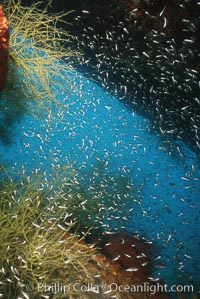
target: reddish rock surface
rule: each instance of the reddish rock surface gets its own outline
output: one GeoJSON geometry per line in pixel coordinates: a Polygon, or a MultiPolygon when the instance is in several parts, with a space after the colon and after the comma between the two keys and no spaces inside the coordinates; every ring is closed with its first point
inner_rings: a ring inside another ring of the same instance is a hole
{"type": "Polygon", "coordinates": [[[103,270],[101,274],[101,278],[107,287],[113,284],[118,287],[122,286],[122,290],[113,291],[111,295],[117,295],[117,298],[155,298],[166,299],[171,298],[163,291],[159,292],[159,288],[156,289],[156,285],[160,285],[161,290],[164,283],[161,281],[156,279],[155,281],[149,278],[150,262],[149,255],[152,244],[146,240],[140,239],[135,235],[127,232],[123,232],[112,236],[110,236],[100,251],[102,253],[98,255],[97,254],[96,259],[103,270]],[[150,286],[153,288],[155,287],[155,292],[148,291],[150,286]],[[133,291],[134,287],[138,290],[133,291]],[[126,285],[128,290],[126,292],[126,285]]]}
{"type": "Polygon", "coordinates": [[[134,272],[139,277],[143,279],[147,279],[150,268],[149,258],[147,257],[152,243],[148,242],[142,241],[132,234],[127,232],[123,232],[113,237],[110,237],[106,245],[102,249],[102,253],[110,259],[111,261],[116,262],[124,269],[128,272],[134,272]]]}
{"type": "Polygon", "coordinates": [[[0,91],[1,91],[5,88],[6,82],[7,73],[8,69],[8,56],[9,38],[9,23],[7,18],[4,13],[2,5],[0,5],[0,91]]]}

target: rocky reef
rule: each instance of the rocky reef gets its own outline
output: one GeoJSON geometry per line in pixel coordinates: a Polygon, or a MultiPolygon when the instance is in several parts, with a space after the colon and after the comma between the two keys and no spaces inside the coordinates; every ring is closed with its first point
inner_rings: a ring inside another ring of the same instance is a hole
{"type": "MultiPolygon", "coordinates": [[[[52,160],[46,157],[45,144],[41,131],[37,134],[34,126],[28,135],[23,131],[26,138],[35,134],[42,142],[39,147],[47,163],[52,167],[50,177],[45,170],[41,175],[41,168],[27,169],[31,165],[26,161],[20,169],[23,178],[15,183],[11,173],[1,173],[4,179],[0,183],[0,221],[1,227],[0,286],[0,297],[9,299],[14,297],[30,299],[49,298],[95,298],[132,298],[145,299],[155,298],[170,299],[165,282],[151,274],[151,267],[154,263],[154,244],[139,235],[125,231],[119,232],[106,228],[97,239],[90,237],[90,244],[86,239],[93,227],[92,221],[95,217],[95,225],[101,223],[104,228],[106,221],[122,218],[122,225],[128,219],[120,214],[126,202],[123,196],[129,199],[128,190],[132,188],[132,184],[128,184],[127,177],[119,177],[117,187],[114,179],[106,176],[103,181],[94,180],[94,186],[90,183],[88,189],[80,188],[76,175],[72,183],[76,185],[76,192],[71,192],[65,187],[69,185],[68,175],[73,177],[73,171],[67,173],[68,165],[61,166],[58,158],[53,156],[58,152],[52,152],[52,160]],[[114,186],[114,194],[104,194],[105,186],[114,186]],[[116,212],[106,212],[115,205],[116,212]],[[26,175],[29,170],[34,176],[26,175]],[[91,187],[94,191],[89,194],[91,187]]],[[[180,116],[177,122],[184,122],[183,128],[191,120],[185,119],[192,114],[188,97],[182,101],[179,92],[182,86],[179,77],[183,69],[188,72],[190,79],[186,76],[184,82],[187,93],[198,106],[198,99],[190,91],[191,80],[194,80],[194,91],[196,91],[196,68],[186,69],[192,65],[188,61],[188,54],[195,55],[197,50],[186,46],[196,44],[196,40],[188,40],[185,35],[183,40],[186,53],[183,57],[183,63],[178,60],[174,51],[178,50],[178,59],[182,58],[178,40],[181,28],[183,17],[192,22],[188,10],[183,14],[178,10],[175,2],[169,2],[145,1],[140,3],[132,1],[110,1],[118,7],[111,7],[112,18],[108,17],[101,27],[104,10],[100,4],[88,7],[89,0],[82,3],[82,21],[86,21],[83,16],[90,16],[88,22],[94,22],[90,15],[100,16],[97,23],[98,34],[94,34],[94,27],[84,27],[83,40],[76,36],[79,49],[89,51],[80,58],[82,68],[89,66],[85,55],[89,55],[95,69],[103,86],[108,90],[110,81],[121,78],[118,83],[113,84],[117,95],[121,95],[121,100],[131,100],[131,88],[136,87],[134,96],[140,96],[141,106],[145,107],[151,116],[153,107],[157,116],[159,131],[183,138],[180,131],[174,127],[174,115],[180,116]],[[172,122],[168,123],[170,130],[166,131],[165,114],[165,107],[172,122]],[[168,54],[175,62],[169,74],[168,54]],[[172,96],[174,91],[179,96],[177,102],[172,96]],[[166,94],[166,98],[161,102],[162,94],[166,94]],[[139,37],[135,43],[133,37],[139,37]],[[146,100],[150,93],[149,102],[146,100]],[[129,17],[123,19],[124,14],[129,17]],[[107,30],[108,23],[111,27],[107,30]]],[[[68,65],[63,63],[63,57],[73,60],[71,48],[66,54],[65,47],[69,35],[65,30],[57,31],[55,24],[64,27],[66,14],[46,16],[47,9],[41,13],[39,8],[40,2],[28,9],[24,8],[17,2],[9,12],[16,26],[11,37],[11,57],[15,59],[11,64],[11,68],[21,84],[9,85],[6,92],[11,91],[10,98],[7,93],[1,93],[1,103],[5,116],[3,136],[7,135],[11,119],[16,117],[17,104],[19,116],[28,111],[38,118],[43,108],[47,108],[47,131],[56,132],[51,126],[53,119],[54,105],[59,104],[51,87],[55,85],[58,93],[63,93],[68,65]],[[40,100],[27,107],[27,102],[35,98],[40,100]],[[31,28],[36,28],[37,34],[31,28]],[[21,57],[17,55],[20,49],[21,57]],[[41,36],[38,32],[42,28],[41,36]]],[[[0,10],[1,15],[0,30],[0,89],[4,90],[7,72],[9,25],[4,13],[0,10]]],[[[198,139],[197,115],[192,117],[193,131],[196,146],[200,145],[198,139]]],[[[98,177],[100,172],[109,163],[105,161],[96,168],[93,174],[98,177]]],[[[181,299],[198,297],[194,294],[176,293],[181,299]]],[[[33,146],[27,141],[23,146],[27,148],[33,146]]],[[[64,116],[60,110],[58,115],[63,122],[64,116]]],[[[139,194],[143,185],[136,184],[139,194]]],[[[131,105],[137,105],[136,98],[132,99],[131,105]]],[[[172,238],[169,234],[166,244],[172,238]]],[[[123,169],[128,173],[126,164],[123,169]]],[[[183,180],[189,181],[186,175],[183,180]]],[[[35,167],[43,167],[41,163],[35,167]]],[[[44,137],[49,141],[48,134],[44,137]]],[[[19,157],[18,150],[15,156],[19,157]]],[[[1,171],[6,168],[2,165],[1,171]]],[[[160,263],[159,267],[166,266],[160,263]]]]}
{"type": "Polygon", "coordinates": [[[9,22],[4,12],[3,7],[4,6],[0,5],[0,91],[1,91],[5,88],[7,75],[8,67],[8,56],[9,38],[9,22]]]}

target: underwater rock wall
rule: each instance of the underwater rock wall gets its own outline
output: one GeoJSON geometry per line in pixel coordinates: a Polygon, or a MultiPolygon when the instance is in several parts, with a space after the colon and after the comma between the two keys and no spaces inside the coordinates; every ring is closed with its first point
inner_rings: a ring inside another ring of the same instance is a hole
{"type": "Polygon", "coordinates": [[[6,82],[7,73],[8,67],[8,55],[9,37],[9,23],[7,18],[5,15],[2,4],[1,6],[0,4],[0,91],[1,91],[5,88],[6,82]]]}
{"type": "MultiPolygon", "coordinates": [[[[75,219],[79,221],[86,231],[93,226],[100,230],[104,237],[117,234],[121,231],[128,231],[135,234],[138,239],[141,235],[153,243],[151,277],[156,281],[163,279],[168,285],[179,283],[190,283],[199,289],[199,280],[197,274],[200,269],[198,252],[200,235],[199,218],[200,177],[199,160],[197,153],[191,150],[183,140],[180,134],[174,134],[174,122],[171,130],[167,131],[161,125],[159,131],[152,130],[151,121],[138,113],[138,109],[134,110],[129,109],[119,101],[118,87],[114,84],[116,88],[115,97],[104,90],[109,90],[109,73],[101,70],[101,62],[97,72],[105,74],[104,89],[91,80],[92,73],[89,80],[78,71],[74,71],[70,68],[63,68],[63,63],[58,59],[53,61],[54,68],[50,68],[53,73],[53,83],[41,75],[37,76],[38,68],[26,85],[28,76],[23,74],[19,79],[27,86],[37,87],[37,94],[42,101],[44,95],[47,102],[46,110],[41,101],[29,105],[29,113],[32,106],[34,114],[27,113],[26,109],[18,109],[22,113],[16,114],[14,102],[7,98],[5,93],[1,102],[1,126],[4,130],[1,140],[0,147],[2,169],[1,174],[2,182],[8,179],[12,181],[18,180],[23,175],[30,183],[33,176],[40,178],[40,192],[52,191],[61,197],[59,205],[71,202],[72,215],[76,213],[75,219]],[[5,134],[8,130],[9,123],[10,137],[5,134]],[[50,93],[51,101],[47,100],[50,93]]],[[[137,270],[141,275],[147,275],[139,262],[132,267],[133,272],[137,270]]],[[[43,48],[41,58],[47,59],[40,69],[45,70],[47,66],[48,56],[43,48]]],[[[182,120],[187,107],[181,105],[175,114],[180,112],[182,120]]],[[[108,31],[104,37],[109,41],[113,42],[113,31],[108,31]]],[[[121,85],[124,100],[128,96],[127,85],[121,85]]],[[[194,129],[196,146],[198,146],[198,127],[195,123],[194,129]]],[[[29,43],[25,41],[25,53],[33,55],[32,49],[28,47],[29,43]]],[[[144,97],[137,91],[136,98],[145,106],[144,97]]],[[[121,264],[126,263],[128,257],[118,257],[121,264]]],[[[112,69],[112,64],[107,60],[108,56],[104,56],[103,60],[112,69]]],[[[111,258],[116,259],[113,252],[106,252],[111,258]]],[[[122,22],[122,29],[128,36],[127,29],[122,22]]],[[[157,101],[155,107],[157,112],[161,112],[157,101]]],[[[148,59],[150,54],[144,51],[143,56],[148,59]]],[[[118,52],[118,44],[114,44],[114,51],[118,52]]],[[[147,261],[143,255],[141,260],[144,265],[147,261]]],[[[103,42],[102,51],[106,50],[106,43],[103,42]]],[[[137,243],[144,255],[145,249],[137,243]]],[[[113,243],[118,244],[120,240],[112,239],[113,243]]],[[[162,122],[164,114],[158,114],[162,122]]],[[[130,253],[137,258],[135,250],[130,253]]],[[[54,195],[47,199],[53,202],[54,195]]],[[[119,246],[120,255],[124,249],[119,246]]],[[[91,15],[87,10],[82,14],[91,15]]],[[[89,44],[89,48],[93,49],[94,44],[89,44]]],[[[83,66],[88,63],[83,58],[83,66]]],[[[97,41],[103,41],[99,35],[97,41]]],[[[22,69],[17,69],[19,75],[22,69]]],[[[161,94],[166,90],[161,88],[161,94]]],[[[145,82],[143,75],[139,74],[145,82]]],[[[30,99],[33,95],[28,93],[30,99]]],[[[71,60],[67,56],[66,61],[71,60]]],[[[196,123],[193,118],[191,122],[196,123]]]]}
{"type": "MultiPolygon", "coordinates": [[[[52,106],[53,115],[48,113],[41,120],[25,115],[13,129],[13,139],[12,144],[8,146],[1,144],[1,161],[7,165],[7,174],[16,173],[16,178],[23,171],[28,175],[39,172],[44,174],[44,186],[54,188],[48,184],[52,172],[56,173],[64,165],[72,165],[79,178],[86,178],[86,193],[91,194],[90,186],[94,185],[96,179],[100,180],[107,172],[114,182],[111,189],[102,186],[102,190],[107,190],[108,198],[110,190],[114,195],[110,212],[110,217],[106,217],[99,225],[106,232],[112,231],[117,232],[126,229],[131,232],[140,234],[153,242],[158,247],[158,251],[155,255],[154,276],[158,276],[170,283],[171,280],[182,281],[196,281],[196,274],[199,269],[198,255],[192,254],[199,251],[199,211],[198,207],[199,189],[199,162],[195,154],[184,144],[177,140],[174,145],[179,148],[181,155],[177,155],[170,151],[160,136],[149,131],[149,121],[138,115],[129,111],[113,97],[104,92],[101,88],[74,71],[72,78],[72,92],[70,97],[60,94],[56,96],[62,103],[61,107],[52,106]],[[114,191],[121,187],[114,184],[116,175],[130,178],[130,191],[128,195],[127,208],[122,210],[118,202],[123,199],[123,194],[114,191]],[[119,214],[116,218],[112,216],[112,211],[118,210],[119,214]],[[100,160],[102,164],[101,168],[96,167],[100,160]]],[[[102,195],[102,191],[101,190],[95,195],[100,202],[102,195]]],[[[91,195],[87,200],[92,206],[93,200],[91,195]]],[[[106,206],[106,195],[102,206],[106,206]]],[[[82,203],[83,210],[86,204],[82,203]]]]}

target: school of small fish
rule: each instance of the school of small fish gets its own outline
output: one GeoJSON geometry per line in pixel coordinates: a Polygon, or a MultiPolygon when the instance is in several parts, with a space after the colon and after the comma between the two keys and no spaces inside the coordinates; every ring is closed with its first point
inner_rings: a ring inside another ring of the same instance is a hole
{"type": "MultiPolygon", "coordinates": [[[[77,46],[83,53],[79,62],[82,66],[82,71],[89,77],[94,76],[93,78],[102,86],[114,94],[129,107],[138,111],[151,119],[152,126],[152,130],[156,129],[165,138],[169,139],[175,137],[188,142],[199,151],[200,149],[200,134],[199,130],[200,116],[200,100],[199,96],[200,86],[200,77],[199,66],[200,62],[199,47],[199,35],[200,17],[197,11],[199,11],[199,2],[193,1],[181,1],[179,6],[177,2],[177,12],[184,16],[177,25],[182,28],[179,36],[169,38],[165,32],[165,23],[167,22],[166,5],[160,6],[159,18],[163,18],[163,28],[159,28],[159,30],[146,28],[146,31],[139,31],[135,23],[138,22],[136,11],[128,11],[116,5],[115,1],[111,1],[112,5],[108,5],[106,15],[102,6],[99,13],[91,9],[91,11],[82,11],[82,14],[75,18],[77,28],[79,29],[79,33],[75,37],[77,46]]],[[[154,19],[154,15],[148,17],[154,19]]],[[[145,14],[150,14],[147,10],[145,14]]]]}
{"type": "MultiPolygon", "coordinates": [[[[187,65],[189,56],[194,57],[198,56],[193,39],[184,38],[181,50],[177,47],[175,39],[166,40],[162,33],[153,30],[143,39],[144,48],[139,51],[138,42],[132,39],[128,23],[129,15],[125,21],[104,30],[101,34],[96,32],[92,25],[82,28],[85,32],[82,41],[77,36],[77,44],[84,52],[79,61],[81,68],[86,70],[84,75],[76,71],[72,71],[71,91],[70,96],[63,94],[56,94],[61,103],[58,107],[52,105],[52,110],[42,119],[36,119],[27,115],[17,123],[14,133],[18,134],[11,145],[0,144],[1,159],[10,166],[10,174],[26,174],[29,181],[32,173],[42,173],[44,177],[41,187],[55,191],[56,187],[52,182],[52,173],[58,173],[66,165],[75,170],[71,182],[67,180],[68,171],[66,166],[66,177],[61,176],[62,181],[60,185],[67,186],[67,200],[73,196],[75,188],[78,202],[83,212],[88,211],[88,219],[95,221],[96,226],[102,228],[105,234],[114,234],[122,230],[127,230],[144,237],[155,245],[156,249],[151,280],[156,281],[160,278],[170,285],[172,273],[179,281],[199,285],[197,274],[200,270],[199,254],[200,246],[200,168],[198,152],[200,145],[199,131],[200,103],[197,91],[199,87],[199,74],[195,66],[191,68],[187,65]],[[89,208],[94,203],[98,204],[100,216],[91,213],[89,208]],[[192,143],[195,147],[196,151],[185,142],[187,134],[191,134],[192,143]],[[185,65],[181,78],[177,73],[177,67],[185,65]],[[197,106],[197,114],[193,113],[193,108],[197,106]],[[127,107],[131,101],[131,108],[127,107]],[[148,117],[144,116],[144,110],[148,117]]],[[[197,22],[188,24],[187,20],[183,20],[185,31],[190,32],[196,30],[197,22]]],[[[83,10],[81,16],[76,16],[79,21],[90,15],[90,11],[83,10]]],[[[135,266],[125,271],[138,271],[135,266]]],[[[167,21],[164,17],[163,28],[167,21]]],[[[27,294],[23,293],[24,298],[28,298],[27,294]]],[[[103,21],[96,19],[99,24],[103,21]]],[[[161,11],[161,16],[165,14],[161,11]]],[[[60,208],[64,208],[63,203],[60,208]]]]}

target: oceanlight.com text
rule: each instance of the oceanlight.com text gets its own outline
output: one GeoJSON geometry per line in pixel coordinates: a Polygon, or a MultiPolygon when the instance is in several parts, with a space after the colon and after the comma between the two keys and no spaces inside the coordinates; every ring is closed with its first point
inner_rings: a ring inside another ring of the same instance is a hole
{"type": "Polygon", "coordinates": [[[37,286],[37,291],[48,294],[66,294],[72,291],[76,293],[81,293],[90,292],[98,294],[106,294],[118,292],[126,293],[148,293],[152,294],[159,293],[193,293],[194,289],[193,285],[174,285],[170,286],[166,284],[160,284],[159,282],[155,283],[144,282],[143,284],[137,285],[132,285],[112,283],[99,285],[90,283],[82,284],[78,282],[71,285],[68,285],[60,282],[50,283],[51,284],[43,283],[39,283],[37,286]]]}
{"type": "Polygon", "coordinates": [[[146,293],[146,292],[151,294],[169,292],[176,293],[189,293],[194,291],[194,289],[193,285],[174,285],[170,286],[166,284],[162,284],[158,283],[153,284],[146,282],[143,283],[145,284],[137,285],[124,285],[122,284],[120,285],[116,283],[111,283],[109,286],[108,291],[113,292],[117,292],[115,291],[122,292],[142,293],[146,293]]]}

